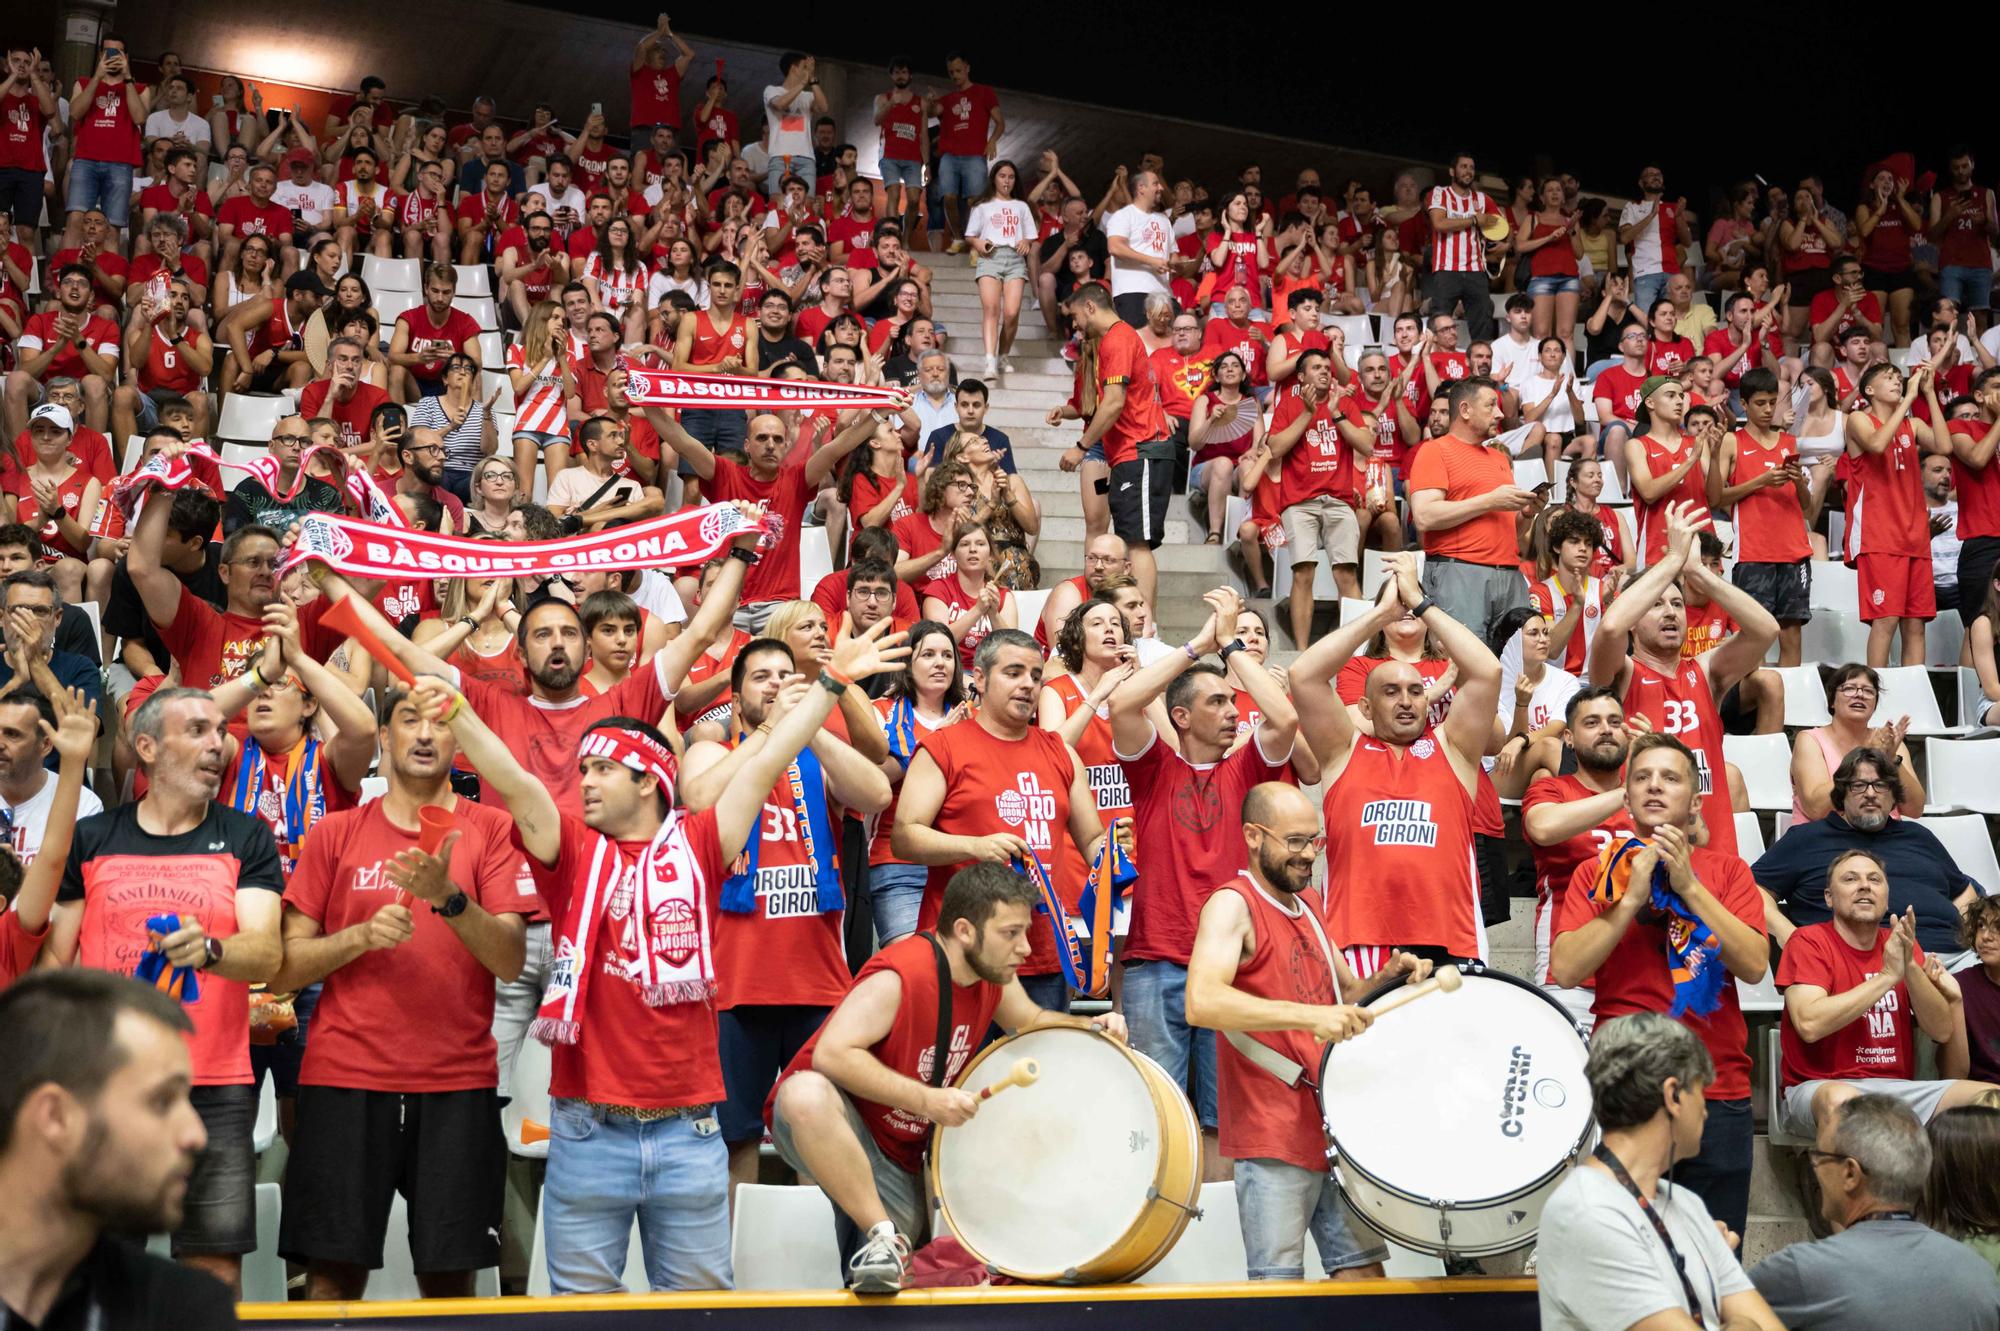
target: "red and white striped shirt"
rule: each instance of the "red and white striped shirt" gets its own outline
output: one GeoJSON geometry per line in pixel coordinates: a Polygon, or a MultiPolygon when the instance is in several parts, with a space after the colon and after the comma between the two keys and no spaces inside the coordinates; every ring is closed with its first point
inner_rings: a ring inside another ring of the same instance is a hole
{"type": "Polygon", "coordinates": [[[422,227],[428,225],[431,220],[444,206],[442,200],[425,195],[420,190],[413,190],[399,201],[396,212],[404,227],[422,227]]]}
{"type": "MultiPolygon", "coordinates": [[[[551,365],[548,373],[538,374],[525,396],[517,394],[517,413],[513,428],[517,432],[557,434],[567,432],[568,426],[562,388],[560,362],[551,365]]],[[[525,346],[517,344],[506,348],[506,363],[509,368],[525,372],[531,368],[525,363],[525,346]]]]}
{"type": "MultiPolygon", "coordinates": [[[[1486,242],[1477,225],[1460,230],[1433,231],[1431,265],[1433,272],[1484,272],[1486,242]]],[[[1428,209],[1442,209],[1449,217],[1473,217],[1498,212],[1488,195],[1478,190],[1462,194],[1450,186],[1441,185],[1433,188],[1428,199],[1428,209]]]]}
{"type": "Polygon", "coordinates": [[[641,260],[622,270],[611,270],[594,250],[587,256],[583,275],[597,281],[606,309],[615,316],[622,315],[627,306],[643,296],[651,276],[651,268],[641,260]]]}

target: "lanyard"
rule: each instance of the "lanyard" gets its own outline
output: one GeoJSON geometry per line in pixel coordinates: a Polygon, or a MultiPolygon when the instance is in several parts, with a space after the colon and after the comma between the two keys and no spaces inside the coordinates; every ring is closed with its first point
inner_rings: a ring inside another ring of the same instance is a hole
{"type": "Polygon", "coordinates": [[[1685,1261],[1672,1240],[1663,1220],[1633,1180],[1621,1162],[1604,1144],[1598,1143],[1593,1152],[1594,1158],[1607,1167],[1616,1179],[1638,1204],[1666,1249],[1681,1283],[1691,1314],[1698,1326],[1705,1324],[1700,1302],[1688,1275],[1685,1261]]]}

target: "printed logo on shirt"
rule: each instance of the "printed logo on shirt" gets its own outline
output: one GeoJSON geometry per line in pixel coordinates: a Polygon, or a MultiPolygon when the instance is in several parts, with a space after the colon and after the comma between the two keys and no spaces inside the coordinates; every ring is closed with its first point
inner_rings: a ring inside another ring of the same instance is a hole
{"type": "Polygon", "coordinates": [[[1892,988],[1879,999],[1866,1013],[1869,1040],[1891,1041],[1887,1047],[1863,1045],[1855,1049],[1856,1062],[1894,1067],[1900,1060],[1900,1037],[1898,1021],[1899,1004],[1897,990],[1892,988]]]}
{"type": "Polygon", "coordinates": [[[1411,752],[1414,757],[1420,760],[1427,760],[1435,755],[1438,747],[1430,737],[1426,736],[1420,738],[1411,745],[1411,752]]]}
{"type": "MultiPolygon", "coordinates": [[[[954,1082],[972,1052],[970,1028],[964,1025],[956,1025],[953,1030],[949,1046],[945,1084],[949,1085],[954,1082]]],[[[886,1115],[888,1122],[900,1131],[913,1136],[928,1132],[931,1126],[931,1120],[899,1108],[890,1108],[886,1115]]],[[[933,1045],[926,1043],[920,1055],[914,1075],[916,1080],[926,1085],[930,1082],[936,1051],[933,1045]]]]}
{"type": "Polygon", "coordinates": [[[1025,772],[1017,775],[1015,787],[1000,791],[995,797],[996,814],[1002,823],[1020,830],[1020,834],[1034,850],[1044,852],[1052,849],[1052,826],[1056,813],[1057,803],[1055,795],[1044,787],[1035,773],[1025,772]]]}
{"type": "Polygon", "coordinates": [[[1427,800],[1391,800],[1368,801],[1362,808],[1361,826],[1373,829],[1375,846],[1412,846],[1435,847],[1438,833],[1434,819],[1432,806],[1427,800]]]}

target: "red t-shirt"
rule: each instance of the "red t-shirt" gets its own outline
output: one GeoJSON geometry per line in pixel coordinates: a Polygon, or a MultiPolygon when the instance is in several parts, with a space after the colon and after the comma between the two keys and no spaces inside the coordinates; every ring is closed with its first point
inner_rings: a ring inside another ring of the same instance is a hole
{"type": "Polygon", "coordinates": [[[682,687],[683,691],[718,675],[723,676],[724,682],[720,691],[704,710],[696,714],[677,714],[676,726],[684,734],[698,724],[708,721],[726,723],[733,704],[733,694],[727,682],[741,648],[752,640],[750,635],[739,629],[732,628],[725,652],[720,658],[706,651],[698,655],[688,671],[682,687]]]}
{"type": "MultiPolygon", "coordinates": [[[[1503,449],[1469,444],[1449,434],[1426,442],[1415,454],[1409,470],[1408,489],[1411,494],[1426,490],[1440,490],[1447,501],[1455,502],[1483,495],[1514,482],[1511,463],[1503,449]]],[[[1430,556],[1442,556],[1491,567],[1514,566],[1518,561],[1515,513],[1500,510],[1483,514],[1451,528],[1426,530],[1422,535],[1424,549],[1430,556]]]]}
{"type": "Polygon", "coordinates": [[[218,610],[183,585],[176,615],[170,624],[156,624],[162,641],[175,661],[180,664],[182,682],[190,687],[213,689],[242,673],[262,651],[264,635],[263,620],[218,610]]]}
{"type": "Polygon", "coordinates": [[[351,447],[359,444],[368,437],[370,418],[375,408],[389,401],[386,391],[366,382],[358,382],[348,400],[344,403],[332,397],[333,384],[329,378],[311,382],[302,391],[299,402],[299,414],[309,420],[323,416],[336,422],[340,428],[340,442],[343,447],[351,447]]]}
{"type": "MultiPolygon", "coordinates": [[[[1915,1044],[1911,1021],[1912,1008],[1906,983],[1898,982],[1866,1012],[1817,1041],[1806,1042],[1787,1013],[1781,1029],[1781,1074],[1784,1087],[1815,1080],[1912,1079],[1915,1075],[1915,1044]]],[[[1882,971],[1887,932],[1879,929],[1870,949],[1857,949],[1840,934],[1837,923],[1830,920],[1798,928],[1781,951],[1775,983],[1781,991],[1795,984],[1811,985],[1837,996],[1859,986],[1882,971]]],[[[1921,968],[1925,955],[1920,947],[1914,949],[1909,966],[1921,968]]]]}
{"type": "Polygon", "coordinates": [[[1212,382],[1212,360],[1201,350],[1191,356],[1185,356],[1168,346],[1154,351],[1150,357],[1154,380],[1158,386],[1163,410],[1168,417],[1180,421],[1190,421],[1194,402],[1208,390],[1212,382]]]}
{"type": "MultiPolygon", "coordinates": [[[[1598,1022],[1637,1012],[1667,1013],[1674,999],[1664,924],[1641,912],[1596,972],[1593,1011],[1598,1022]]],[[[1736,985],[1725,977],[1719,1007],[1706,1018],[1685,1016],[1680,1019],[1709,1048],[1717,1078],[1706,1089],[1707,1098],[1724,1101],[1746,1099],[1751,1095],[1747,1029],[1737,999],[1736,985]]],[[[1692,872],[1732,915],[1764,934],[1764,904],[1747,866],[1732,852],[1726,853],[1707,847],[1690,848],[1692,872]]],[[[1598,868],[1594,860],[1578,866],[1570,881],[1554,931],[1557,937],[1581,927],[1611,906],[1591,900],[1590,891],[1598,868]]]]}
{"type": "MultiPolygon", "coordinates": [[[[849,570],[843,569],[824,575],[816,584],[809,598],[824,611],[829,625],[837,629],[847,609],[849,570]]],[[[899,623],[911,623],[920,618],[921,608],[916,593],[908,584],[899,580],[896,585],[895,602],[890,616],[899,623]]]]}
{"type": "MultiPolygon", "coordinates": [[[[906,90],[909,98],[900,104],[893,103],[886,94],[882,102],[885,114],[880,126],[881,137],[880,156],[888,160],[918,162],[923,161],[926,118],[921,98],[912,90],[906,90]]],[[[983,154],[983,139],[979,151],[983,154]]]]}
{"type": "Polygon", "coordinates": [[[274,202],[259,205],[246,194],[226,199],[216,214],[219,225],[232,227],[237,238],[260,234],[275,241],[292,236],[293,227],[290,210],[274,202]]]}
{"type": "Polygon", "coordinates": [[[1154,380],[1149,354],[1135,330],[1121,322],[1112,325],[1100,338],[1096,360],[1099,398],[1108,384],[1123,384],[1126,394],[1121,414],[1102,437],[1106,459],[1112,467],[1136,460],[1138,445],[1166,439],[1169,433],[1154,380]]]}
{"type": "Polygon", "coordinates": [[[1253,322],[1239,328],[1224,317],[1208,320],[1204,333],[1204,341],[1198,355],[1211,363],[1224,352],[1233,352],[1242,360],[1250,375],[1249,382],[1254,388],[1268,385],[1267,355],[1271,340],[1267,327],[1253,322]]]}
{"type": "Polygon", "coordinates": [[[1692,342],[1683,336],[1665,340],[1648,338],[1646,362],[1648,375],[1677,375],[1683,372],[1695,354],[1692,342]]]}
{"type": "MultiPolygon", "coordinates": [[[[627,935],[638,923],[629,911],[623,919],[607,916],[596,929],[597,954],[575,964],[594,969],[577,1009],[581,1032],[576,1043],[552,1045],[551,1097],[657,1109],[711,1103],[726,1098],[717,1049],[716,1009],[711,1002],[680,1002],[651,1007],[630,977],[640,964],[636,943],[627,935]]],[[[566,927],[572,896],[587,887],[601,858],[617,857],[607,894],[636,898],[638,865],[650,850],[649,842],[614,842],[591,829],[572,813],[563,812],[560,823],[560,850],[552,867],[526,856],[536,887],[559,936],[566,927]]],[[[705,900],[711,921],[719,912],[721,884],[726,873],[714,810],[678,811],[679,830],[700,881],[693,887],[705,900]]],[[[525,854],[517,828],[512,844],[525,854]]]]}
{"type": "MultiPolygon", "coordinates": [[[[1761,340],[1754,339],[1751,347],[1723,376],[1724,383],[1731,388],[1739,387],[1743,373],[1756,368],[1769,368],[1781,362],[1784,354],[1782,345],[1776,333],[1766,333],[1761,340]]],[[[1703,351],[1719,364],[1738,345],[1734,332],[1725,326],[1710,330],[1704,338],[1703,351]]]]}
{"type": "MultiPolygon", "coordinates": [[[[1862,326],[1863,318],[1880,328],[1885,325],[1880,304],[1874,292],[1864,292],[1862,298],[1846,311],[1825,340],[1836,344],[1842,340],[1850,328],[1862,326]]],[[[1808,322],[1813,329],[1832,316],[1839,302],[1838,297],[1832,290],[1818,292],[1813,298],[1809,307],[1808,322]]]]}
{"type": "Polygon", "coordinates": [[[758,480],[748,468],[725,458],[716,458],[714,476],[704,487],[705,496],[715,503],[743,499],[758,505],[767,526],[758,546],[759,562],[749,570],[741,597],[743,604],[800,599],[800,528],[806,511],[818,489],[806,481],[803,451],[796,449],[770,480],[758,480]]]}
{"type": "Polygon", "coordinates": [[[944,534],[939,532],[933,524],[932,516],[918,512],[893,521],[890,528],[904,557],[908,558],[934,553],[939,557],[924,574],[925,581],[933,581],[950,575],[956,571],[955,557],[944,549],[944,534]]]}
{"type": "MultiPolygon", "coordinates": [[[[1302,436],[1282,459],[1283,503],[1287,508],[1323,494],[1356,505],[1361,494],[1366,465],[1341,438],[1336,422],[1336,412],[1354,425],[1367,426],[1364,417],[1348,395],[1319,402],[1302,436]]],[[[1280,393],[1270,427],[1271,434],[1288,428],[1305,412],[1302,400],[1294,391],[1280,393]]]]}
{"type": "Polygon", "coordinates": [[[11,93],[0,100],[0,168],[43,174],[47,166],[44,150],[45,118],[42,114],[38,97],[30,90],[11,93]]]}
{"type": "MultiPolygon", "coordinates": [[[[658,725],[672,702],[664,691],[659,677],[666,658],[664,653],[655,655],[652,668],[639,668],[604,694],[553,704],[464,676],[458,684],[474,708],[499,735],[505,736],[525,768],[542,782],[560,809],[570,813],[581,813],[577,766],[578,742],[587,727],[613,716],[627,716],[658,725]]],[[[506,807],[495,791],[486,793],[482,800],[497,807],[506,807]]]]}
{"type": "MultiPolygon", "coordinates": [[[[1555,924],[1562,916],[1563,901],[1578,866],[1594,862],[1616,832],[1631,830],[1630,816],[1622,807],[1601,823],[1559,843],[1544,846],[1528,841],[1536,873],[1537,902],[1534,931],[1538,952],[1545,952],[1552,943],[1555,924]]],[[[1528,786],[1522,800],[1522,815],[1544,804],[1564,804],[1595,797],[1599,792],[1590,789],[1575,774],[1544,776],[1528,786]]],[[[1546,973],[1536,978],[1543,984],[1553,983],[1553,975],[1546,973]]]]}
{"type": "Polygon", "coordinates": [[[1637,409],[1641,401],[1641,389],[1650,371],[1636,373],[1626,369],[1622,362],[1602,371],[1592,387],[1593,400],[1609,400],[1616,419],[1630,423],[1635,419],[1637,409]]]}
{"type": "Polygon", "coordinates": [[[631,112],[630,123],[634,126],[667,125],[679,130],[681,124],[680,89],[681,75],[670,52],[669,57],[661,68],[641,67],[630,72],[631,112]]]}
{"type": "Polygon", "coordinates": [[[1257,784],[1280,779],[1288,769],[1289,753],[1273,763],[1254,738],[1218,764],[1194,766],[1156,735],[1137,756],[1119,756],[1129,788],[1141,879],[1135,887],[1130,925],[1123,956],[1188,964],[1202,907],[1214,888],[1230,880],[1243,866],[1240,808],[1244,796],[1257,784]]]}
{"type": "MultiPolygon", "coordinates": [[[[67,349],[58,353],[43,370],[40,378],[42,382],[58,377],[84,378],[88,369],[77,346],[86,344],[97,354],[116,362],[121,359],[121,334],[116,324],[95,314],[90,314],[84,319],[78,336],[67,349]]],[[[61,340],[56,328],[56,311],[46,310],[29,316],[16,343],[17,354],[23,357],[56,345],[61,340]]]]}
{"type": "MultiPolygon", "coordinates": [[[[893,971],[902,983],[901,999],[890,1032],[868,1051],[886,1068],[927,1086],[930,1082],[937,1050],[937,1033],[940,1002],[936,953],[929,938],[913,935],[894,941],[873,956],[856,977],[856,985],[882,971],[893,971]]],[[[977,980],[971,985],[951,985],[951,1024],[944,1083],[951,1085],[985,1035],[1004,992],[1001,986],[977,980]]],[[[921,1171],[933,1126],[929,1119],[857,1097],[850,1097],[877,1145],[895,1163],[913,1174],[921,1171]]],[[[769,1125],[778,1088],[786,1077],[812,1067],[819,1032],[814,1034],[788,1064],[765,1102],[764,1117],[769,1125]]]]}
{"type": "MultiPolygon", "coordinates": [[[[847,266],[872,269],[877,266],[877,259],[872,247],[874,234],[878,219],[872,217],[861,219],[844,213],[828,221],[825,230],[828,247],[841,246],[847,266]]],[[[802,328],[799,336],[808,337],[802,328]]],[[[817,329],[808,339],[817,337],[817,329]]]]}
{"type": "MultiPolygon", "coordinates": [[[[1953,457],[1952,470],[1960,508],[1956,533],[1962,541],[1978,537],[2000,537],[2000,467],[1991,462],[1983,468],[1969,468],[1953,457]]],[[[1983,438],[1991,426],[1985,421],[1954,421],[1947,423],[1949,433],[1968,437],[1975,440],[1983,438]]]]}
{"type": "MultiPolygon", "coordinates": [[[[327,977],[299,1080],[304,1084],[393,1092],[440,1092],[494,1087],[497,1079],[492,1021],[496,979],[433,911],[419,901],[410,907],[416,925],[411,939],[395,949],[366,952],[327,977]]],[[[325,936],[362,923],[399,896],[385,869],[395,854],[418,846],[417,831],[393,824],[380,800],[348,812],[330,814],[315,826],[286,890],[286,905],[319,924],[325,936]]],[[[451,809],[460,831],[448,865],[452,884],[488,912],[532,917],[542,910],[526,860],[513,843],[511,819],[496,809],[458,798],[451,809]]]]}
{"type": "MultiPolygon", "coordinates": [[[[928,581],[921,590],[924,598],[935,598],[944,604],[945,614],[939,618],[945,620],[969,610],[976,604],[977,596],[965,587],[959,574],[955,569],[953,573],[928,581]]],[[[959,651],[963,665],[970,670],[979,643],[996,627],[991,617],[983,617],[966,629],[959,641],[959,651]]],[[[999,599],[995,610],[1006,605],[1011,594],[1006,588],[995,584],[999,599]]]]}
{"type": "Polygon", "coordinates": [[[127,91],[144,98],[148,85],[129,80],[100,80],[93,92],[93,99],[88,111],[79,116],[72,110],[75,159],[126,164],[135,167],[141,166],[141,124],[133,119],[127,97],[127,91]]]}
{"type": "Polygon", "coordinates": [[[997,97],[990,86],[979,84],[970,84],[962,89],[953,89],[939,98],[940,124],[939,152],[946,155],[985,156],[992,112],[998,108],[997,97]]]}

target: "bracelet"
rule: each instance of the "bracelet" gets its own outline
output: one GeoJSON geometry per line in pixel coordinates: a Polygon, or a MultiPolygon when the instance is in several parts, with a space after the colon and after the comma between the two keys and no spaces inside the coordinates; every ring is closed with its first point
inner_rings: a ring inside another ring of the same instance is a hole
{"type": "Polygon", "coordinates": [[[1183,645],[1183,651],[1190,662],[1197,662],[1200,658],[1200,654],[1196,652],[1192,642],[1183,645]]]}
{"type": "Polygon", "coordinates": [[[466,615],[459,618],[457,623],[461,625],[466,626],[469,630],[476,631],[479,625],[479,621],[471,615],[466,615]]]}
{"type": "Polygon", "coordinates": [[[843,682],[833,676],[832,672],[823,669],[816,681],[817,685],[837,699],[844,696],[850,687],[849,683],[843,682]]]}
{"type": "Polygon", "coordinates": [[[758,564],[760,557],[755,551],[737,546],[732,546],[728,552],[728,557],[738,560],[748,566],[753,567],[758,564]]]}
{"type": "Polygon", "coordinates": [[[260,661],[254,661],[244,673],[250,678],[254,686],[260,691],[269,687],[270,681],[262,674],[260,661]]]}

